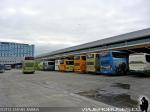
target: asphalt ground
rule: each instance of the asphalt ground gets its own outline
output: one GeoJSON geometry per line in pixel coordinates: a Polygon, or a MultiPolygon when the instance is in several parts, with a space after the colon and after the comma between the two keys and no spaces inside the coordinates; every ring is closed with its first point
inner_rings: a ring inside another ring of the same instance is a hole
{"type": "Polygon", "coordinates": [[[49,71],[36,71],[35,74],[22,74],[21,70],[10,70],[0,74],[0,107],[71,107],[80,109],[84,107],[98,107],[102,108],[114,106],[115,107],[138,107],[140,102],[140,98],[144,96],[147,98],[150,98],[150,87],[149,89],[150,81],[150,77],[142,77],[137,74],[124,76],[108,76],[104,75],[86,74],[81,74],[69,72],[69,73],[65,72],[49,71]]]}

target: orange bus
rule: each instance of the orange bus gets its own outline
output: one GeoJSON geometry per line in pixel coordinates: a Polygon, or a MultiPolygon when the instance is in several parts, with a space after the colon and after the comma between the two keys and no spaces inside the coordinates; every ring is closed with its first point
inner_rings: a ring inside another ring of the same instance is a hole
{"type": "Polygon", "coordinates": [[[63,58],[61,59],[60,60],[60,64],[58,65],[59,69],[60,72],[64,72],[65,70],[65,59],[63,58]]]}
{"type": "Polygon", "coordinates": [[[86,55],[77,55],[75,56],[74,57],[74,70],[75,72],[84,73],[86,72],[86,55]]]}

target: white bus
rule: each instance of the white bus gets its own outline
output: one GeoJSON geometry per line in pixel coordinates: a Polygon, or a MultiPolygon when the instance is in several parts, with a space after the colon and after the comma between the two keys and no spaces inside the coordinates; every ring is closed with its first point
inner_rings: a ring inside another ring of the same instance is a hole
{"type": "Polygon", "coordinates": [[[54,63],[55,65],[54,61],[45,61],[47,60],[40,62],[38,65],[40,70],[49,71],[53,71],[55,66],[54,63]]]}
{"type": "Polygon", "coordinates": [[[59,71],[59,67],[61,60],[55,60],[55,71],[59,71]]]}
{"type": "Polygon", "coordinates": [[[129,57],[129,67],[131,71],[142,72],[146,73],[146,72],[150,73],[150,54],[144,53],[137,53],[135,54],[131,54],[129,57]]]}

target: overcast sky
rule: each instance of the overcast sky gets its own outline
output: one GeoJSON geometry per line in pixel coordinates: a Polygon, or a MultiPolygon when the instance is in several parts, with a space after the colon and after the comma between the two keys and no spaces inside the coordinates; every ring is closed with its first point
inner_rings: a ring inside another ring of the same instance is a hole
{"type": "Polygon", "coordinates": [[[142,29],[150,27],[150,0],[0,0],[0,41],[8,41],[19,42],[24,43],[35,44],[35,53],[36,55],[63,48],[80,44],[121,34],[142,29]]]}

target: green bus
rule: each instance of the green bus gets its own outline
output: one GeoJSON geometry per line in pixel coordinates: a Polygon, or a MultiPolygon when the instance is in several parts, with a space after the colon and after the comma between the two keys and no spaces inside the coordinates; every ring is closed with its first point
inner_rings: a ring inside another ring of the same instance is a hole
{"type": "Polygon", "coordinates": [[[34,73],[35,71],[35,62],[34,57],[25,57],[24,62],[23,60],[22,71],[25,75],[25,73],[34,73]]]}

